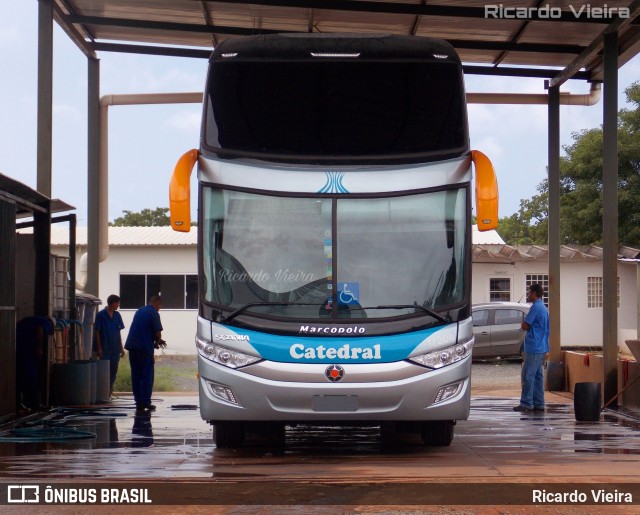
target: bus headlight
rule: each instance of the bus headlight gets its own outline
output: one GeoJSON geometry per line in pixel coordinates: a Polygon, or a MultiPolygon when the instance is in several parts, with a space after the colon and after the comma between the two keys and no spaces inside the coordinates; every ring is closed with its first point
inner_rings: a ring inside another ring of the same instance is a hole
{"type": "Polygon", "coordinates": [[[202,340],[196,336],[196,346],[200,355],[207,359],[230,368],[237,369],[254,363],[261,360],[262,358],[245,354],[238,351],[232,350],[209,341],[202,340]]]}
{"type": "Polygon", "coordinates": [[[474,340],[472,338],[471,340],[449,347],[428,353],[407,358],[413,362],[426,367],[436,369],[453,364],[471,355],[474,340]]]}

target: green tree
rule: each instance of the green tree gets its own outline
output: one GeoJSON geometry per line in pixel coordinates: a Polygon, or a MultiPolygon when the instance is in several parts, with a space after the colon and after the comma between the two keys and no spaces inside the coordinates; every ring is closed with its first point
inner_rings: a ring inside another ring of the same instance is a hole
{"type": "Polygon", "coordinates": [[[159,226],[170,226],[170,219],[168,213],[170,208],[164,208],[158,207],[153,210],[149,209],[144,209],[139,212],[134,212],[126,210],[123,210],[124,215],[115,219],[110,225],[113,226],[138,226],[142,227],[159,226]]]}
{"type": "MultiPolygon", "coordinates": [[[[566,155],[561,160],[561,228],[563,241],[570,244],[602,244],[602,205],[603,133],[602,129],[591,129],[574,134],[574,144],[564,148],[566,155]]],[[[625,90],[628,101],[635,105],[635,109],[622,109],[619,114],[618,131],[618,231],[620,244],[636,246],[640,244],[640,82],[636,82],[625,90]]]]}
{"type": "MultiPolygon", "coordinates": [[[[600,128],[581,131],[573,134],[574,144],[563,147],[566,155],[561,157],[560,165],[561,183],[560,187],[561,215],[560,223],[561,241],[565,244],[602,244],[602,181],[603,159],[603,132],[600,128]]],[[[640,81],[631,85],[625,92],[630,103],[636,106],[632,109],[622,109],[619,114],[618,135],[618,190],[619,240],[621,245],[640,246],[640,81]]],[[[519,213],[500,219],[499,232],[507,244],[547,244],[548,216],[548,182],[546,178],[538,187],[538,194],[529,199],[521,199],[519,213]]]]}
{"type": "Polygon", "coordinates": [[[506,243],[512,245],[522,245],[547,244],[548,212],[548,182],[545,180],[537,186],[538,194],[529,199],[521,199],[519,211],[510,216],[501,218],[499,222],[498,232],[506,243]]]}

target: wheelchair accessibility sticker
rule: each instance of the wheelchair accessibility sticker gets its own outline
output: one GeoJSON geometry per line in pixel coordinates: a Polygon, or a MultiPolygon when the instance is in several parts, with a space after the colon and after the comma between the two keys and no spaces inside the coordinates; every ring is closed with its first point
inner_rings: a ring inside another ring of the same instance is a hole
{"type": "Polygon", "coordinates": [[[338,305],[358,305],[360,302],[359,283],[355,282],[351,282],[347,283],[338,283],[338,305]]]}

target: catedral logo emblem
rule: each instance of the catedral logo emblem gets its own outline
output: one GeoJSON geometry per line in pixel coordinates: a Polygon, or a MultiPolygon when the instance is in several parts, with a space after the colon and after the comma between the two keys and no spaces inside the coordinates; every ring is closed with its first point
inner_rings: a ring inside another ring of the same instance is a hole
{"type": "Polygon", "coordinates": [[[320,326],[300,325],[299,334],[312,334],[335,335],[347,335],[362,334],[366,332],[366,328],[358,326],[349,326],[345,327],[341,326],[320,326]]]}
{"type": "Polygon", "coordinates": [[[339,365],[331,365],[325,369],[325,375],[329,381],[336,382],[340,381],[344,376],[344,369],[339,365]]]}

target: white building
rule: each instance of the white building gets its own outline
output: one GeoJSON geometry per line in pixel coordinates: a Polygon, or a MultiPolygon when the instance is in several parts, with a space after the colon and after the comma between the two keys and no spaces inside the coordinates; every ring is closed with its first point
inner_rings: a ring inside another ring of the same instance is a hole
{"type": "MultiPolygon", "coordinates": [[[[161,291],[163,296],[162,321],[164,328],[163,337],[170,344],[167,353],[195,354],[194,340],[197,312],[197,230],[182,234],[172,231],[170,227],[109,227],[109,253],[100,266],[100,297],[105,304],[107,296],[114,293],[121,297],[121,313],[127,329],[122,332],[125,339],[135,310],[145,304],[150,291],[161,291]]],[[[472,302],[476,303],[498,300],[524,302],[529,284],[539,282],[548,290],[548,254],[546,246],[507,246],[495,231],[480,233],[474,229],[472,302]]],[[[561,247],[561,346],[600,347],[602,340],[602,249],[590,246],[577,248],[561,247]]],[[[620,248],[619,280],[618,347],[625,348],[624,339],[637,339],[637,260],[640,256],[640,250],[620,248]]],[[[52,253],[67,256],[68,229],[52,227],[52,253]]],[[[83,278],[81,257],[86,251],[86,227],[77,227],[78,274],[80,283],[83,278]]]]}
{"type": "MultiPolygon", "coordinates": [[[[562,247],[561,250],[560,278],[561,347],[601,347],[603,330],[602,323],[603,284],[602,279],[602,249],[594,246],[562,247]]],[[[473,251],[473,268],[472,299],[474,303],[493,301],[506,301],[525,302],[528,286],[539,282],[547,292],[549,287],[548,264],[548,246],[519,246],[475,244],[473,251]]],[[[637,339],[638,311],[638,261],[640,250],[623,247],[619,248],[618,272],[618,345],[620,349],[628,352],[625,339],[637,339]]]]}

